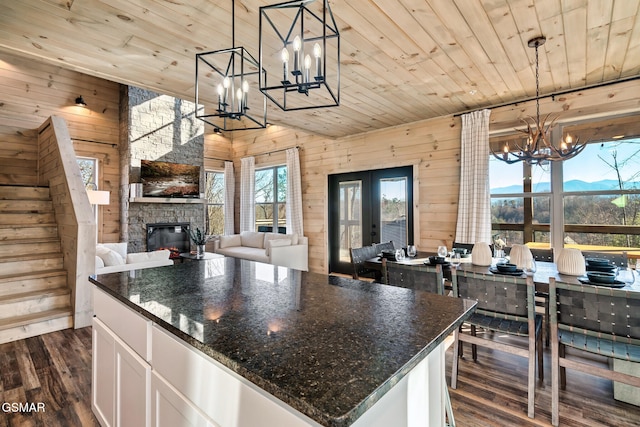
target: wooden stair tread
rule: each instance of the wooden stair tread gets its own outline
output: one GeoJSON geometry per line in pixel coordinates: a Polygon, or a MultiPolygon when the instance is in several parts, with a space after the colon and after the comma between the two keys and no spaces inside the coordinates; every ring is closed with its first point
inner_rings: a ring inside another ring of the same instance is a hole
{"type": "Polygon", "coordinates": [[[37,223],[15,224],[0,224],[0,229],[26,228],[48,227],[57,227],[57,224],[54,222],[50,223],[37,223]]]}
{"type": "Polygon", "coordinates": [[[0,305],[8,303],[14,303],[25,300],[30,300],[35,298],[50,297],[70,294],[70,289],[66,287],[61,287],[59,288],[55,288],[35,291],[31,291],[20,293],[2,296],[0,296],[0,305]]]}
{"type": "Polygon", "coordinates": [[[58,252],[39,253],[20,255],[16,255],[12,256],[12,255],[5,256],[0,258],[0,263],[17,262],[35,260],[42,259],[61,258],[63,257],[62,253],[58,252]]]}
{"type": "Polygon", "coordinates": [[[34,279],[41,279],[58,276],[66,276],[67,272],[65,270],[55,269],[53,270],[48,270],[36,271],[29,273],[22,273],[11,275],[4,275],[0,276],[0,287],[3,282],[10,282],[19,279],[23,280],[34,279]]]}
{"type": "Polygon", "coordinates": [[[12,239],[5,239],[0,242],[14,245],[12,244],[28,244],[51,243],[55,243],[60,241],[60,239],[56,237],[33,237],[35,238],[12,239]]]}
{"type": "Polygon", "coordinates": [[[29,325],[33,323],[40,322],[63,317],[72,316],[71,306],[63,308],[57,308],[36,313],[29,313],[31,314],[5,319],[0,319],[0,330],[4,330],[29,325]]]}

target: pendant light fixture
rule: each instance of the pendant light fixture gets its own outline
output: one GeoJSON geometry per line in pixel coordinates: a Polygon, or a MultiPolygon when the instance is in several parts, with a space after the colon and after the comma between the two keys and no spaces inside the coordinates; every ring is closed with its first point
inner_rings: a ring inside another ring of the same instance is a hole
{"type": "Polygon", "coordinates": [[[545,165],[552,161],[560,161],[569,159],[580,153],[585,147],[584,143],[580,144],[576,138],[575,142],[570,135],[558,142],[552,141],[552,131],[556,123],[557,117],[551,119],[551,114],[546,115],[542,121],[540,117],[539,94],[539,59],[538,48],[546,42],[545,36],[539,36],[528,41],[528,47],[535,48],[536,108],[536,117],[529,117],[521,120],[526,123],[526,130],[517,130],[525,134],[525,138],[505,143],[502,152],[497,153],[491,149],[493,155],[498,159],[510,164],[522,161],[532,165],[545,165]]]}
{"type": "Polygon", "coordinates": [[[259,52],[260,68],[266,71],[260,75],[260,90],[273,102],[285,111],[337,106],[340,102],[340,36],[328,0],[296,0],[272,5],[260,7],[259,35],[259,52]]]}
{"type": "Polygon", "coordinates": [[[232,48],[196,54],[195,101],[197,106],[196,117],[213,126],[215,131],[229,131],[266,128],[266,98],[259,90],[260,75],[264,72],[253,56],[243,47],[235,47],[235,0],[232,0],[232,48]]]}

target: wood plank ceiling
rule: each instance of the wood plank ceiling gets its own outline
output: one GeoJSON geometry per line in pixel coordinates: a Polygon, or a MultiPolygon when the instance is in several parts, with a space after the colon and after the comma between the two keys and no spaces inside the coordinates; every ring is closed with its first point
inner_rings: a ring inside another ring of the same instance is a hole
{"type": "MultiPolygon", "coordinates": [[[[640,0],[330,0],[341,36],[341,106],[331,108],[285,112],[268,102],[268,122],[331,137],[340,137],[429,118],[512,102],[535,96],[534,50],[527,46],[527,40],[545,34],[548,42],[540,48],[540,77],[541,95],[632,78],[640,74],[640,0]]],[[[68,69],[194,101],[195,54],[231,47],[231,0],[22,0],[18,1],[0,0],[0,50],[40,59],[68,69]]],[[[244,47],[257,58],[259,7],[277,3],[273,0],[236,0],[235,45],[244,47]]]]}

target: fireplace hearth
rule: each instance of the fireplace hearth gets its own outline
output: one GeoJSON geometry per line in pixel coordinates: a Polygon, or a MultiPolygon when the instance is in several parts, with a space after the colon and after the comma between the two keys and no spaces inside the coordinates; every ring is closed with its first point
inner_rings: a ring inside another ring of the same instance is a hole
{"type": "Polygon", "coordinates": [[[190,252],[190,239],[189,235],[190,223],[155,223],[146,225],[147,233],[147,251],[167,249],[171,251],[170,258],[178,258],[180,253],[190,252]]]}

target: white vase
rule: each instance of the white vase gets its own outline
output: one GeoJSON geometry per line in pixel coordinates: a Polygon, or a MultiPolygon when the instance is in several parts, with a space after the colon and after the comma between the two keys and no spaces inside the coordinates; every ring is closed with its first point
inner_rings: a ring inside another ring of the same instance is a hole
{"type": "Polygon", "coordinates": [[[472,249],[472,254],[471,256],[473,265],[486,266],[490,266],[492,263],[492,255],[491,250],[488,244],[484,242],[475,243],[472,249]]]}

